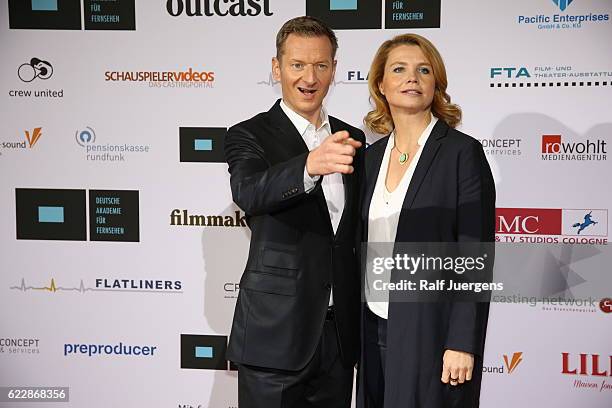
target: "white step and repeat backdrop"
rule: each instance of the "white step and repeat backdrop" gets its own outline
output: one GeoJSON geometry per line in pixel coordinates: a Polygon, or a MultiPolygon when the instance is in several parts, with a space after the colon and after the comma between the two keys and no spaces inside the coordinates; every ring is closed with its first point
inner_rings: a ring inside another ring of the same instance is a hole
{"type": "MultiPolygon", "coordinates": [[[[10,0],[0,5],[0,78],[2,131],[0,135],[0,387],[69,387],[69,401],[54,406],[95,407],[124,406],[231,408],[237,406],[237,376],[223,356],[249,237],[242,213],[231,201],[227,168],[221,155],[225,128],[269,108],[281,93],[270,72],[276,32],[286,19],[307,13],[321,17],[337,29],[340,44],[336,77],[325,104],[332,114],[359,126],[369,108],[366,78],[372,55],[382,41],[403,32],[416,32],[433,40],[446,60],[452,99],[464,109],[463,131],[481,140],[493,169],[498,191],[498,237],[501,242],[608,244],[608,213],[611,206],[609,140],[612,133],[612,3],[608,0],[427,1],[329,0],[10,0]]],[[[570,304],[512,299],[491,306],[481,401],[484,408],[528,406],[609,408],[612,404],[612,300],[601,298],[570,304]]],[[[39,402],[0,402],[0,406],[39,407],[39,402]]]]}

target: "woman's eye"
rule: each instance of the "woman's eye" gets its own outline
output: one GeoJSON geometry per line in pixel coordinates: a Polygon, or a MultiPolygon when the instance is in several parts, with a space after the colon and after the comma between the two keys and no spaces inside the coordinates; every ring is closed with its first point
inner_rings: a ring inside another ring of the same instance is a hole
{"type": "Polygon", "coordinates": [[[430,69],[427,67],[419,67],[418,70],[419,73],[422,74],[428,74],[430,73],[430,69]]]}
{"type": "Polygon", "coordinates": [[[393,72],[395,73],[398,73],[403,72],[404,68],[400,66],[393,68],[393,72]]]}

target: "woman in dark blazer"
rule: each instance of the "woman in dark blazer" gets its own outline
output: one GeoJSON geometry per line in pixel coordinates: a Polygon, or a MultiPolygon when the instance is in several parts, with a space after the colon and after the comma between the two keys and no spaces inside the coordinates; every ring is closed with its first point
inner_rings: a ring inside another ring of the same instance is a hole
{"type": "MultiPolygon", "coordinates": [[[[444,64],[438,51],[430,41],[418,35],[407,34],[398,36],[382,44],[375,56],[369,74],[369,89],[374,108],[363,121],[374,133],[389,134],[370,146],[365,153],[366,182],[361,213],[364,242],[494,242],[495,188],[491,172],[480,143],[473,138],[455,129],[461,119],[461,111],[446,92],[447,80],[444,64]]],[[[473,302],[396,302],[370,298],[366,297],[363,313],[362,355],[357,406],[372,408],[407,408],[478,407],[482,370],[482,360],[488,315],[488,304],[473,302]]]]}

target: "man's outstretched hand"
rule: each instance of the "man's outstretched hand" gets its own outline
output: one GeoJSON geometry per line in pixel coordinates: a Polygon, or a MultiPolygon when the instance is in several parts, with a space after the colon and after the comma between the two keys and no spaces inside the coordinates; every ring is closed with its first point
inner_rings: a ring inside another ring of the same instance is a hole
{"type": "Polygon", "coordinates": [[[311,151],[307,158],[306,167],[307,171],[310,176],[320,176],[334,173],[351,174],[354,170],[352,163],[357,149],[363,144],[356,140],[352,139],[347,131],[339,131],[329,136],[316,148],[311,151]]]}

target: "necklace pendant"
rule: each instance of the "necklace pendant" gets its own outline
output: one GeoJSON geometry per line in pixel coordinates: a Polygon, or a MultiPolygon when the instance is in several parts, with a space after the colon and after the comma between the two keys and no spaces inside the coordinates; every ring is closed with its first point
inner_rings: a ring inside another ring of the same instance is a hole
{"type": "Polygon", "coordinates": [[[399,157],[399,161],[400,165],[404,165],[408,160],[408,154],[406,153],[401,153],[399,157]]]}

